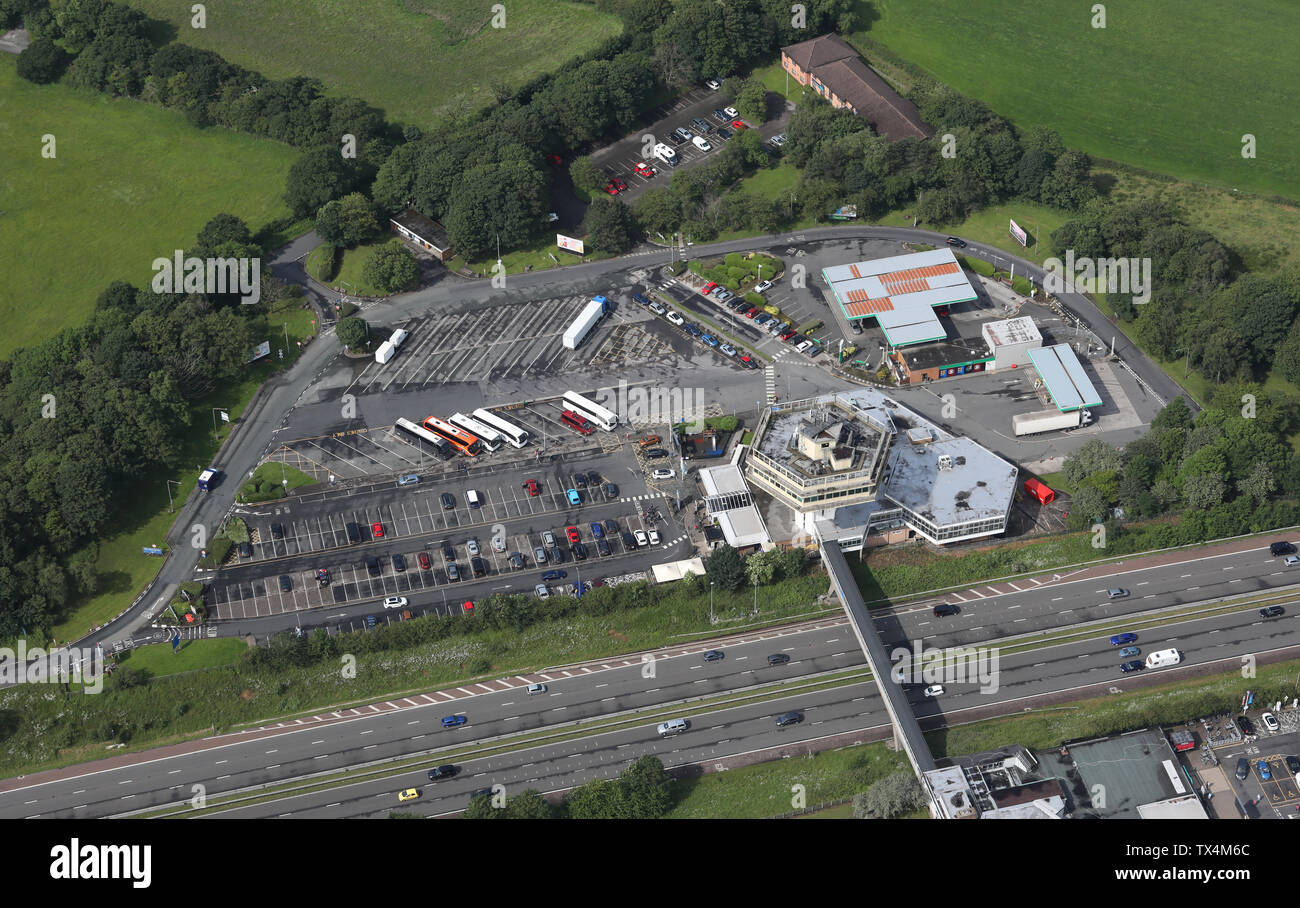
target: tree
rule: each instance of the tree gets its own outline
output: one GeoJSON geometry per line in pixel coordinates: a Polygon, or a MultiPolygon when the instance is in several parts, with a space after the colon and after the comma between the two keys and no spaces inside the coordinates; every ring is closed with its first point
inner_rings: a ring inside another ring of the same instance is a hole
{"type": "Polygon", "coordinates": [[[321,146],[306,151],[292,165],[287,176],[284,197],[296,217],[302,218],[314,216],[321,206],[348,193],[356,183],[358,176],[355,164],[343,158],[338,149],[332,146],[321,146]]]}
{"type": "Polygon", "coordinates": [[[1276,488],[1276,483],[1271,465],[1263,461],[1254,463],[1245,476],[1237,482],[1239,492],[1257,504],[1265,502],[1276,488]]]}
{"type": "Polygon", "coordinates": [[[720,589],[733,592],[740,589],[745,579],[744,566],[735,548],[723,542],[715,548],[705,561],[706,575],[720,589]]]}
{"type": "Polygon", "coordinates": [[[617,781],[595,779],[572,790],[565,796],[565,804],[569,817],[573,819],[630,819],[634,818],[622,788],[617,781]]]}
{"type": "Polygon", "coordinates": [[[342,319],[336,327],[336,335],[341,343],[348,349],[357,349],[366,342],[368,335],[368,324],[362,319],[356,316],[342,319]]]}
{"type": "Polygon", "coordinates": [[[746,579],[750,585],[758,584],[765,585],[771,583],[775,577],[777,566],[775,552],[756,552],[745,558],[746,579]]]}
{"type": "Polygon", "coordinates": [[[1063,472],[1067,485],[1078,488],[1090,474],[1106,470],[1117,472],[1122,470],[1122,456],[1116,448],[1096,438],[1087,443],[1068,458],[1063,466],[1063,472]]]}
{"type": "Polygon", "coordinates": [[[629,209],[624,203],[617,199],[601,197],[594,200],[588,209],[584,222],[584,231],[590,238],[592,245],[599,250],[612,253],[621,253],[627,251],[633,243],[635,226],[629,209]]]}
{"type": "Polygon", "coordinates": [[[637,818],[659,818],[666,812],[671,804],[671,790],[673,781],[658,758],[652,755],[646,755],[637,760],[620,774],[619,783],[622,787],[633,816],[637,818]]]}
{"type": "Polygon", "coordinates": [[[20,77],[37,84],[46,84],[55,81],[63,74],[67,61],[67,57],[61,48],[47,37],[40,37],[33,41],[18,57],[16,71],[20,77]]]}
{"type": "Polygon", "coordinates": [[[923,806],[925,802],[925,796],[920,784],[913,773],[904,771],[886,777],[875,783],[865,794],[854,798],[854,818],[867,818],[888,819],[913,811],[923,806]]]}
{"type": "Polygon", "coordinates": [[[592,194],[598,191],[604,182],[601,174],[588,156],[577,157],[570,165],[569,170],[570,178],[577,190],[592,194]]]}
{"type": "Polygon", "coordinates": [[[762,82],[756,79],[750,79],[743,83],[736,97],[735,107],[743,118],[760,125],[766,121],[766,89],[762,82]]]}
{"type": "Polygon", "coordinates": [[[505,811],[506,816],[511,819],[551,819],[556,817],[556,810],[536,789],[527,789],[518,795],[508,799],[505,811]]]}
{"type": "Polygon", "coordinates": [[[379,227],[373,206],[363,194],[354,191],[341,199],[328,202],[318,211],[316,222],[316,232],[323,240],[334,245],[349,248],[354,247],[378,233],[379,227]]]}
{"type": "Polygon", "coordinates": [[[1070,502],[1070,509],[1067,523],[1070,529],[1075,530],[1083,529],[1103,521],[1109,512],[1109,507],[1105,495],[1094,486],[1082,486],[1073,496],[1070,502]]]}
{"type": "Polygon", "coordinates": [[[1207,510],[1219,504],[1223,501],[1226,490],[1226,484],[1222,476],[1211,473],[1189,476],[1184,484],[1183,490],[1184,502],[1189,510],[1207,510]]]}
{"type": "Polygon", "coordinates": [[[417,282],[419,274],[418,265],[412,252],[398,239],[394,239],[374,249],[363,266],[362,275],[364,281],[384,293],[390,293],[413,288],[417,282]]]}

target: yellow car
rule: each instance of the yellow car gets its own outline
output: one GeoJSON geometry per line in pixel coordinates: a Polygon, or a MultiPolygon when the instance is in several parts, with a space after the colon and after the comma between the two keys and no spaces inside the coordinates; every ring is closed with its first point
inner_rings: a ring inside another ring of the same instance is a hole
{"type": "Polygon", "coordinates": [[[420,798],[420,793],[416,788],[411,788],[400,792],[398,796],[400,802],[404,802],[420,798]]]}

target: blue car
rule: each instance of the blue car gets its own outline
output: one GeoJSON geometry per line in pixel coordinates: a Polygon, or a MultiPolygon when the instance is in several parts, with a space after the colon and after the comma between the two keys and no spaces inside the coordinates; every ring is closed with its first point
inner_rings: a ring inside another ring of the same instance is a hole
{"type": "Polygon", "coordinates": [[[541,576],[542,580],[548,582],[564,579],[567,577],[567,572],[562,570],[552,570],[544,572],[541,576]]]}
{"type": "Polygon", "coordinates": [[[441,718],[441,724],[443,728],[457,727],[466,723],[468,719],[462,715],[452,715],[441,718]]]}
{"type": "Polygon", "coordinates": [[[1120,664],[1120,668],[1123,673],[1128,673],[1141,670],[1144,668],[1144,663],[1138,659],[1120,664]]]}
{"type": "Polygon", "coordinates": [[[1263,760],[1259,760],[1256,765],[1261,781],[1269,781],[1271,777],[1267,761],[1263,760]]]}
{"type": "Polygon", "coordinates": [[[1139,647],[1134,646],[1130,646],[1123,649],[1119,654],[1123,658],[1130,658],[1140,655],[1140,651],[1139,647]]]}
{"type": "Polygon", "coordinates": [[[574,506],[581,504],[581,498],[578,492],[575,488],[569,488],[566,492],[569,503],[574,506]]]}
{"type": "Polygon", "coordinates": [[[692,324],[687,324],[682,326],[684,331],[693,337],[700,337],[703,333],[701,329],[692,324]]]}
{"type": "Polygon", "coordinates": [[[638,303],[644,305],[648,305],[650,301],[647,297],[639,293],[634,293],[632,296],[633,300],[638,303]]]}
{"type": "Polygon", "coordinates": [[[1121,633],[1110,638],[1110,644],[1114,646],[1121,646],[1136,642],[1138,636],[1134,633],[1121,633]]]}
{"type": "Polygon", "coordinates": [[[703,343],[710,347],[715,348],[719,346],[719,341],[710,335],[704,333],[700,339],[703,343]]]}
{"type": "Polygon", "coordinates": [[[592,534],[595,539],[600,539],[604,537],[604,532],[600,523],[596,522],[592,522],[590,525],[592,534]]]}

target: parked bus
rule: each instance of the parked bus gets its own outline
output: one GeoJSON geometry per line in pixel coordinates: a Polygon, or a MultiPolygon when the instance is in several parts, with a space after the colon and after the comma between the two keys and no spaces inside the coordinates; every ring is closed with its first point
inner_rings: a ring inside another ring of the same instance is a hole
{"type": "Polygon", "coordinates": [[[462,413],[458,412],[449,417],[449,422],[477,437],[483,449],[489,452],[494,452],[501,446],[503,439],[496,432],[486,425],[462,413]]]}
{"type": "Polygon", "coordinates": [[[450,456],[452,452],[450,444],[442,437],[404,418],[398,418],[394,428],[396,435],[406,441],[419,447],[423,444],[427,444],[444,456],[450,456]]]}
{"type": "Polygon", "coordinates": [[[606,431],[613,431],[619,423],[616,414],[597,403],[581,395],[571,392],[566,392],[562,398],[565,405],[570,409],[585,417],[606,431]]]}
{"type": "Polygon", "coordinates": [[[594,431],[594,427],[582,416],[570,410],[565,409],[560,416],[562,422],[582,435],[591,435],[594,431]]]}
{"type": "Polygon", "coordinates": [[[481,445],[478,439],[472,434],[445,421],[430,415],[423,423],[424,427],[433,433],[443,438],[458,452],[470,457],[476,457],[481,452],[481,445]]]}
{"type": "Polygon", "coordinates": [[[509,422],[498,415],[486,409],[480,408],[473,411],[472,416],[479,422],[493,429],[515,448],[522,448],[528,443],[530,436],[528,432],[509,422]]]}

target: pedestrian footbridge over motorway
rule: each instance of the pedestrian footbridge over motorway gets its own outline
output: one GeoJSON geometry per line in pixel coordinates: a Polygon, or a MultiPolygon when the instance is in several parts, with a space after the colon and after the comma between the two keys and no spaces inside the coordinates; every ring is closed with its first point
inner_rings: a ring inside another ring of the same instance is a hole
{"type": "Polygon", "coordinates": [[[887,650],[872,620],[843,551],[834,543],[821,546],[821,556],[835,590],[840,599],[867,660],[893,724],[895,738],[909,758],[919,779],[923,773],[936,769],[933,757],[902,685],[890,682],[891,664],[887,650]]]}

